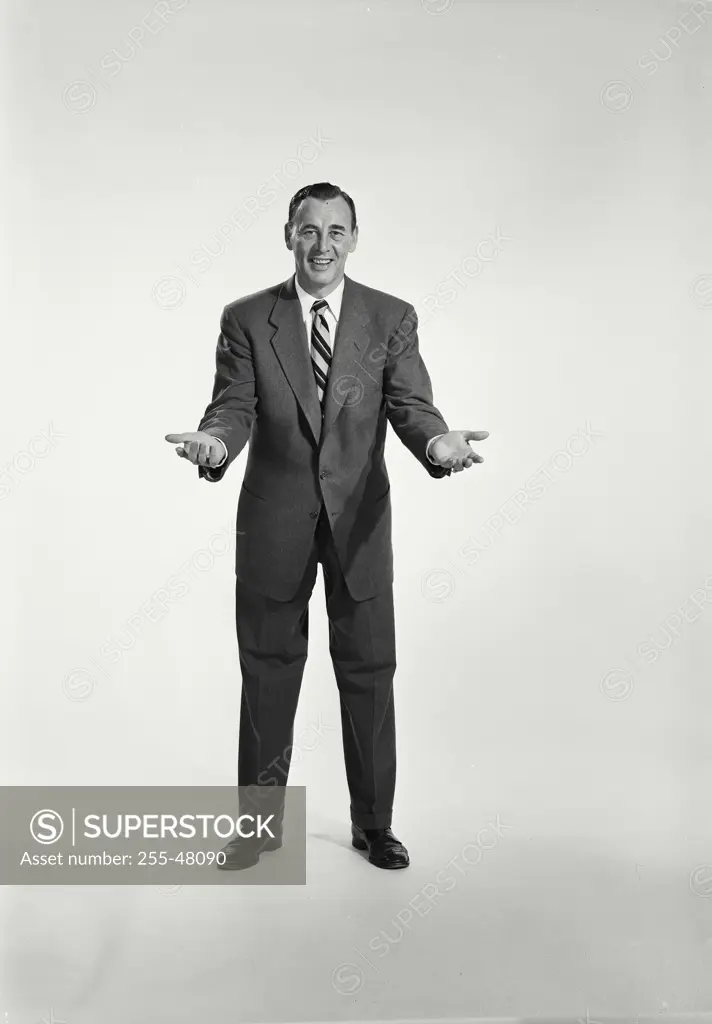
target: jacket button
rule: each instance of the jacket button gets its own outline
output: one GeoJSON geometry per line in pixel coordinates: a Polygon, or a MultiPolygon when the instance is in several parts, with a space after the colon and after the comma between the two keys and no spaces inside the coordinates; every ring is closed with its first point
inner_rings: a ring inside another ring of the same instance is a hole
{"type": "Polygon", "coordinates": [[[312,519],[316,519],[318,517],[318,513],[316,512],[310,512],[310,516],[312,519]]]}

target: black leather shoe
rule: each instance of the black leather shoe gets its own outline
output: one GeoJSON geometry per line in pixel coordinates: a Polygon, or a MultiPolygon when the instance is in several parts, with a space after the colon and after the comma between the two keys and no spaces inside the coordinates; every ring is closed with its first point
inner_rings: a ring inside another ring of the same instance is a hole
{"type": "Polygon", "coordinates": [[[252,837],[235,836],[221,851],[225,856],[224,863],[217,863],[217,867],[222,870],[241,870],[257,864],[261,853],[280,849],[282,845],[282,837],[278,835],[273,838],[256,839],[252,837]]]}
{"type": "Polygon", "coordinates": [[[352,846],[359,850],[367,850],[369,862],[380,868],[389,869],[406,868],[410,862],[408,852],[401,842],[396,838],[390,828],[370,829],[364,829],[352,824],[352,846]]]}

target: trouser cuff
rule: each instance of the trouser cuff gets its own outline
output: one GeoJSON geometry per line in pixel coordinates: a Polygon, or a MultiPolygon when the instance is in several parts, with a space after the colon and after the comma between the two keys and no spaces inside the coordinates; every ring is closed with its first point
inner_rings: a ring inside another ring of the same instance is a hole
{"type": "Polygon", "coordinates": [[[378,829],[391,827],[392,821],[392,812],[383,812],[379,814],[358,814],[352,811],[351,816],[351,823],[362,829],[378,829]]]}

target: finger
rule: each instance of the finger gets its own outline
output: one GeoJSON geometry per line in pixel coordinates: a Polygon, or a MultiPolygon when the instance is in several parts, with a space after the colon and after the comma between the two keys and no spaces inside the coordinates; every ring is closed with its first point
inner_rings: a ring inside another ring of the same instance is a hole
{"type": "Polygon", "coordinates": [[[198,446],[197,442],[191,441],[186,447],[187,457],[192,464],[195,465],[197,464],[197,460],[198,446]]]}
{"type": "Polygon", "coordinates": [[[217,468],[222,456],[222,452],[221,448],[216,445],[211,445],[209,456],[209,464],[211,468],[217,468]]]}
{"type": "Polygon", "coordinates": [[[474,462],[482,462],[484,458],[467,446],[469,448],[465,451],[460,451],[456,457],[461,461],[463,461],[468,459],[474,462]]]}
{"type": "Polygon", "coordinates": [[[178,446],[175,450],[177,455],[182,458],[186,458],[188,457],[186,452],[185,452],[184,448],[178,446]]]}
{"type": "Polygon", "coordinates": [[[183,443],[194,439],[195,434],[191,432],[187,433],[174,433],[165,435],[165,440],[170,443],[177,444],[183,443]]]}
{"type": "Polygon", "coordinates": [[[199,459],[199,464],[208,468],[210,464],[211,447],[210,442],[200,442],[199,459]]]}
{"type": "Polygon", "coordinates": [[[478,441],[486,439],[489,435],[489,431],[479,431],[465,430],[462,432],[466,441],[470,441],[473,440],[478,441]]]}

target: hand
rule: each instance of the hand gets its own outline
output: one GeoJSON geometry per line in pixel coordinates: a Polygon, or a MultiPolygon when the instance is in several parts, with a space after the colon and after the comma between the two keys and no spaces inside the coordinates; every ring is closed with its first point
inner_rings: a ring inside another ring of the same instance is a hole
{"type": "Polygon", "coordinates": [[[165,440],[173,444],[183,444],[183,448],[175,448],[178,455],[189,460],[193,465],[215,468],[224,461],[225,451],[222,443],[210,434],[203,431],[196,432],[178,433],[165,435],[165,440]]]}
{"type": "Polygon", "coordinates": [[[470,467],[474,463],[479,463],[483,461],[482,457],[473,451],[468,442],[472,440],[478,441],[486,439],[489,435],[489,431],[457,430],[446,433],[433,442],[429,451],[430,456],[437,464],[446,468],[450,468],[455,472],[459,472],[470,467]]]}

